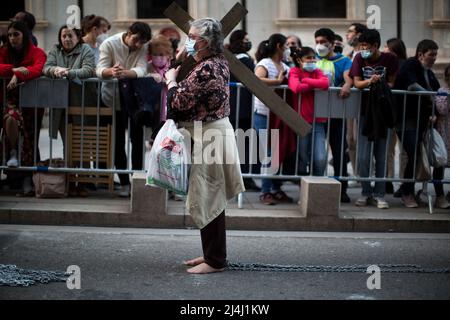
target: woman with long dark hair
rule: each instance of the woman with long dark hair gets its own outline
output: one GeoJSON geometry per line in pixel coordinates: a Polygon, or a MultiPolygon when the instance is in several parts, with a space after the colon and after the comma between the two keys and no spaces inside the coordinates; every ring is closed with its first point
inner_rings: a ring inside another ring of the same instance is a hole
{"type": "MultiPolygon", "coordinates": [[[[28,27],[22,22],[17,21],[11,23],[8,27],[8,39],[6,47],[0,48],[0,77],[6,78],[10,79],[6,87],[6,105],[3,106],[4,110],[4,124],[7,146],[6,150],[9,152],[9,159],[7,163],[9,167],[19,167],[18,152],[21,152],[20,163],[21,166],[34,166],[34,147],[35,140],[39,142],[39,134],[43,117],[44,109],[33,109],[29,108],[21,110],[19,107],[19,95],[18,84],[37,78],[41,76],[43,67],[46,61],[46,55],[43,50],[34,46],[30,39],[28,27]],[[23,136],[21,150],[18,149],[19,135],[20,131],[23,136]],[[35,129],[35,120],[38,126],[35,129]]],[[[24,174],[23,185],[23,195],[29,196],[33,194],[31,182],[31,174],[24,174]]],[[[36,145],[36,160],[40,161],[39,149],[36,145]]]]}
{"type": "MultiPolygon", "coordinates": [[[[273,34],[265,41],[258,46],[257,57],[258,62],[255,69],[255,74],[261,81],[270,86],[278,86],[287,83],[289,68],[283,61],[287,61],[290,56],[290,50],[287,44],[287,38],[281,34],[273,34]]],[[[260,198],[260,202],[266,205],[274,205],[278,203],[290,203],[294,200],[287,196],[281,189],[282,182],[280,180],[268,179],[262,179],[262,188],[260,198]]],[[[273,125],[275,119],[274,115],[271,116],[269,125],[269,120],[270,110],[256,96],[254,99],[254,128],[258,131],[258,135],[268,129],[276,129],[273,125]]],[[[280,153],[287,151],[295,151],[295,142],[293,145],[293,150],[283,150],[288,148],[284,148],[284,144],[280,142],[278,151],[280,152],[279,160],[282,162],[284,157],[280,153]]],[[[283,135],[286,131],[280,130],[280,141],[285,141],[283,135]]],[[[271,157],[271,151],[268,147],[267,156],[271,157]]]]}

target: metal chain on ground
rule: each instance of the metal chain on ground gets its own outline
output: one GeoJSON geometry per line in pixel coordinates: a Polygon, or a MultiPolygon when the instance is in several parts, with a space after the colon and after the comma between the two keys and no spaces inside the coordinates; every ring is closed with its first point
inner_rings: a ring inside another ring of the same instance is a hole
{"type": "Polygon", "coordinates": [[[39,283],[46,284],[52,282],[65,282],[70,275],[64,272],[51,271],[31,270],[20,269],[13,265],[4,265],[0,264],[0,286],[27,287],[39,283]]]}
{"type": "MultiPolygon", "coordinates": [[[[243,271],[266,272],[307,272],[342,273],[366,273],[370,265],[331,266],[312,266],[290,265],[263,264],[259,263],[229,263],[227,269],[231,271],[243,271]]],[[[432,273],[437,274],[450,273],[450,268],[425,268],[415,265],[409,265],[382,264],[377,265],[383,273],[425,273],[429,274],[432,273]]]]}

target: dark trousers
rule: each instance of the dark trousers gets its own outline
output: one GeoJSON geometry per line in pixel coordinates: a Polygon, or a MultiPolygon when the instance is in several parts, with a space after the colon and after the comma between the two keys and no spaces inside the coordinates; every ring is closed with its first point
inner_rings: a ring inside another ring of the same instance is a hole
{"type": "MultiPolygon", "coordinates": [[[[402,144],[402,146],[406,153],[408,158],[408,161],[404,173],[404,179],[412,179],[414,176],[414,165],[416,161],[416,166],[420,155],[418,146],[420,145],[421,141],[421,134],[417,135],[417,130],[407,130],[403,131],[397,130],[397,135],[402,144]],[[417,137],[418,138],[417,145],[416,142],[417,137]]],[[[415,183],[403,183],[400,188],[402,195],[406,196],[410,195],[414,195],[415,191],[415,183]]]]}
{"type": "Polygon", "coordinates": [[[214,220],[210,223],[204,228],[200,230],[201,235],[202,245],[205,262],[210,266],[216,269],[221,269],[227,266],[226,257],[226,241],[225,218],[225,210],[214,220]]]}
{"type": "MultiPolygon", "coordinates": [[[[116,141],[115,146],[115,167],[119,170],[127,170],[128,161],[126,153],[126,148],[125,133],[128,126],[128,120],[129,118],[125,111],[116,111],[116,116],[115,137],[116,141]]],[[[132,156],[132,170],[142,170],[143,166],[143,128],[135,125],[134,121],[130,121],[130,126],[129,131],[132,147],[131,158],[132,156]]],[[[121,185],[130,185],[130,179],[128,174],[119,174],[119,177],[121,185]]]]}
{"type": "MultiPolygon", "coordinates": [[[[333,162],[334,176],[348,177],[347,167],[348,157],[346,153],[348,146],[346,140],[346,124],[343,119],[331,119],[330,124],[330,130],[329,141],[331,152],[332,150],[333,162]],[[341,170],[341,159],[342,161],[342,173],[341,170]],[[342,143],[344,144],[342,147],[342,143]]],[[[341,181],[342,187],[342,193],[346,193],[348,185],[348,181],[341,181]]]]}

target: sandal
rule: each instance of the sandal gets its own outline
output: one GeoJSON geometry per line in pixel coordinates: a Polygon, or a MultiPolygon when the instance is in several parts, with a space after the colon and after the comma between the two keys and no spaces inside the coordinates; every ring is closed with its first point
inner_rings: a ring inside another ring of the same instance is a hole
{"type": "Polygon", "coordinates": [[[260,195],[260,202],[265,205],[275,205],[276,203],[276,201],[271,193],[267,193],[260,195]]]}
{"type": "Polygon", "coordinates": [[[293,203],[293,199],[286,195],[286,193],[281,190],[280,190],[273,194],[273,198],[279,203],[293,203]]]}

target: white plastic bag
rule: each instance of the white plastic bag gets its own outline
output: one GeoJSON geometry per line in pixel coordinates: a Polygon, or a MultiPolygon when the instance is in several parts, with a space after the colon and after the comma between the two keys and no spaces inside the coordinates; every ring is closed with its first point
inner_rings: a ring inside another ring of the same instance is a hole
{"type": "Polygon", "coordinates": [[[429,128],[425,133],[424,138],[424,142],[426,150],[427,150],[428,158],[430,165],[434,167],[434,168],[445,167],[447,166],[447,149],[445,143],[437,130],[433,128],[429,128]]]}
{"type": "Polygon", "coordinates": [[[189,150],[186,145],[185,140],[185,136],[178,130],[174,121],[169,119],[160,130],[154,141],[153,146],[149,154],[149,160],[146,183],[147,186],[157,186],[174,192],[181,195],[186,195],[188,190],[189,161],[190,157],[189,150]]]}

